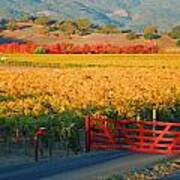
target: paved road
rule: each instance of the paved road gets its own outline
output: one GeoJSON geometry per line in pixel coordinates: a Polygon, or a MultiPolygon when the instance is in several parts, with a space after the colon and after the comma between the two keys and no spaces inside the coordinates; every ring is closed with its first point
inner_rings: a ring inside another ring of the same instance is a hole
{"type": "Polygon", "coordinates": [[[4,167],[0,167],[0,180],[36,180],[40,179],[51,180],[82,180],[86,179],[90,180],[103,175],[111,175],[118,172],[122,172],[134,168],[140,168],[145,166],[150,165],[161,159],[167,158],[169,156],[161,155],[149,155],[145,154],[129,153],[121,151],[122,152],[101,152],[82,155],[82,156],[63,159],[57,159],[44,162],[34,163],[21,165],[4,167]]]}
{"type": "Polygon", "coordinates": [[[162,179],[163,180],[180,180],[180,171],[176,173],[168,176],[162,179]]]}

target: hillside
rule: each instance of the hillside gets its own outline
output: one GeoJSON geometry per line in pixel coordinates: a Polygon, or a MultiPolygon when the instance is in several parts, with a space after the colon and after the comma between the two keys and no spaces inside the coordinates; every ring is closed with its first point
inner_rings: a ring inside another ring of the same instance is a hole
{"type": "Polygon", "coordinates": [[[131,28],[137,30],[142,30],[145,25],[150,24],[156,25],[160,29],[163,31],[169,30],[173,26],[180,23],[179,17],[180,17],[180,0],[117,0],[100,0],[65,0],[25,0],[27,1],[19,0],[0,0],[0,17],[10,18],[15,17],[17,18],[22,16],[25,14],[30,14],[35,15],[42,14],[51,15],[52,17],[60,20],[69,18],[86,17],[90,18],[94,23],[103,24],[111,24],[120,26],[122,28],[131,28]]]}

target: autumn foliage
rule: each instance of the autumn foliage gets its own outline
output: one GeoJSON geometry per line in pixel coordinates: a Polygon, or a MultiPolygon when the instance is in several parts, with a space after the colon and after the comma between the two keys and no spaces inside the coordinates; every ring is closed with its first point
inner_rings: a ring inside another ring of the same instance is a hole
{"type": "MultiPolygon", "coordinates": [[[[180,71],[172,68],[141,68],[133,66],[133,68],[120,68],[116,67],[98,68],[83,68],[81,69],[71,68],[55,70],[49,69],[41,69],[31,68],[25,71],[12,71],[5,68],[0,69],[0,89],[2,93],[0,93],[1,100],[0,103],[0,116],[16,116],[24,114],[26,116],[36,116],[53,112],[57,113],[69,109],[87,109],[91,106],[96,107],[114,107],[122,117],[131,118],[136,116],[137,111],[142,110],[142,118],[152,119],[152,107],[155,106],[158,110],[159,113],[158,118],[164,121],[167,120],[179,120],[180,116],[180,101],[179,97],[180,91],[180,71]]],[[[140,58],[141,67],[145,67],[144,61],[140,58]]]]}
{"type": "Polygon", "coordinates": [[[23,53],[23,54],[26,53],[30,54],[34,53],[35,50],[38,46],[34,44],[18,43],[6,43],[8,44],[4,44],[0,45],[0,53],[23,53]]]}
{"type": "MultiPolygon", "coordinates": [[[[127,54],[140,53],[144,54],[153,53],[157,53],[158,51],[158,47],[155,43],[150,43],[145,45],[141,44],[134,45],[124,46],[109,44],[88,44],[78,45],[67,43],[61,43],[63,44],[48,45],[40,46],[44,48],[46,53],[51,54],[123,54],[123,53],[127,54]]],[[[35,44],[21,43],[23,44],[17,43],[8,43],[10,44],[6,44],[0,45],[0,53],[25,53],[32,54],[36,52],[36,50],[39,46],[35,44]]]]}

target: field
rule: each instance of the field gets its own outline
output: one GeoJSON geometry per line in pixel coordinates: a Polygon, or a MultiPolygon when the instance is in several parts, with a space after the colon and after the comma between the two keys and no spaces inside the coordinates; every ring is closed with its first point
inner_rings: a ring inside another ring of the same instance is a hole
{"type": "Polygon", "coordinates": [[[9,144],[9,140],[13,142],[18,142],[24,138],[33,137],[36,131],[39,127],[47,127],[51,138],[55,141],[59,141],[58,137],[65,142],[65,147],[70,149],[75,153],[80,150],[80,145],[77,137],[79,137],[79,129],[83,128],[83,121],[86,116],[92,114],[103,114],[111,118],[136,118],[138,114],[142,120],[152,120],[152,109],[156,107],[158,114],[157,120],[179,122],[180,114],[180,55],[158,55],[63,55],[47,55],[43,56],[39,55],[29,55],[25,56],[17,55],[1,55],[0,80],[0,107],[1,125],[4,134],[0,139],[2,140],[5,134],[12,138],[5,138],[5,142],[9,144]]]}
{"type": "Polygon", "coordinates": [[[85,56],[81,55],[48,56],[6,56],[6,63],[17,65],[32,66],[59,67],[63,69],[35,68],[14,68],[2,67],[1,70],[0,83],[1,99],[1,110],[2,114],[14,115],[19,114],[31,115],[35,110],[35,114],[47,113],[49,109],[43,105],[44,100],[58,112],[67,109],[78,109],[92,107],[108,107],[110,103],[111,106],[118,110],[119,114],[125,117],[133,117],[138,109],[142,109],[146,106],[152,107],[153,105],[159,108],[172,108],[179,103],[180,87],[179,81],[180,75],[179,67],[180,57],[177,55],[151,55],[147,56],[139,55],[134,56],[126,55],[91,55],[85,56]]]}

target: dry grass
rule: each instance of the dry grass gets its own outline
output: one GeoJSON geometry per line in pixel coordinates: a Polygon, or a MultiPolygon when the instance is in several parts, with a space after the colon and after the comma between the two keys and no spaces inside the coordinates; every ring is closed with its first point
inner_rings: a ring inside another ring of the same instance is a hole
{"type": "MultiPolygon", "coordinates": [[[[108,35],[104,34],[97,34],[95,33],[90,35],[84,36],[73,35],[71,39],[70,39],[66,37],[62,34],[57,35],[57,33],[46,33],[46,31],[42,26],[38,26],[33,24],[21,24],[20,27],[26,25],[30,26],[29,28],[25,28],[21,30],[11,31],[5,31],[1,33],[3,35],[10,38],[15,38],[22,39],[29,42],[33,42],[40,45],[46,44],[65,43],[83,44],[88,43],[86,44],[103,43],[109,43],[114,44],[121,45],[144,44],[149,42],[142,37],[138,38],[140,39],[133,40],[129,40],[126,38],[127,34],[112,34],[108,35]]],[[[172,39],[166,35],[163,35],[161,39],[157,40],[157,44],[158,43],[160,48],[160,52],[169,52],[165,50],[171,48],[176,48],[176,44],[175,40],[172,39]]]]}

